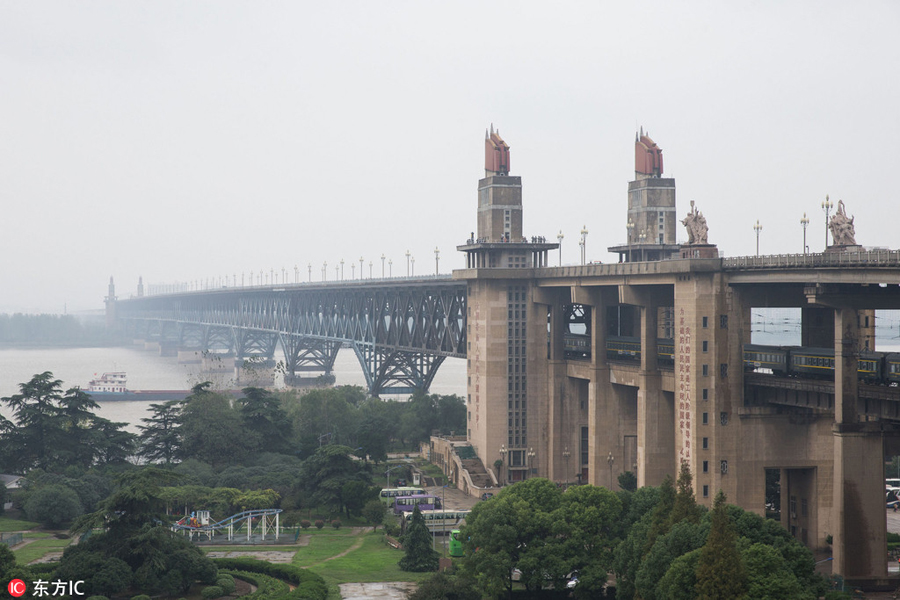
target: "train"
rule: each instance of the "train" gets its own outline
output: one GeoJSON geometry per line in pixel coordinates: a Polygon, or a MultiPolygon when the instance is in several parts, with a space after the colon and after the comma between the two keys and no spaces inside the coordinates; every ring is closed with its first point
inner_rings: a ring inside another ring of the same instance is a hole
{"type": "MultiPolygon", "coordinates": [[[[830,379],[834,380],[835,361],[833,348],[798,347],[771,346],[747,344],[743,348],[743,362],[745,371],[754,371],[764,369],[771,371],[774,375],[830,379]]],[[[858,364],[858,377],[862,382],[877,384],[900,385],[900,353],[889,353],[864,351],[859,353],[858,364]]]]}
{"type": "MultiPolygon", "coordinates": [[[[745,344],[743,348],[743,363],[745,371],[767,370],[776,375],[829,379],[834,379],[834,349],[810,347],[745,344]]],[[[859,354],[859,379],[867,383],[894,385],[900,385],[900,352],[876,352],[864,351],[859,354]]],[[[620,360],[639,361],[641,357],[641,346],[639,337],[625,336],[607,336],[606,341],[607,360],[620,360]]],[[[564,337],[564,348],[567,358],[587,359],[591,352],[591,337],[584,334],[566,333],[564,337]]],[[[673,339],[659,338],[657,344],[659,367],[673,367],[675,345],[673,339]]]]}
{"type": "MultiPolygon", "coordinates": [[[[629,360],[640,361],[641,355],[641,345],[639,337],[627,336],[607,336],[606,342],[607,360],[629,360]]],[[[591,350],[591,337],[585,334],[567,333],[564,336],[564,350],[568,358],[589,358],[591,350]]],[[[674,340],[670,338],[657,338],[657,353],[660,366],[667,366],[672,367],[674,363],[674,340]]]]}

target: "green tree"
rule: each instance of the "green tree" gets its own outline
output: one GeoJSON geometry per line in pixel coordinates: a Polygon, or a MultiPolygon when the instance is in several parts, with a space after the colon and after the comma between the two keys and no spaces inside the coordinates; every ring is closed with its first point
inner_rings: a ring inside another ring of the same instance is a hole
{"type": "Polygon", "coordinates": [[[563,554],[568,557],[567,572],[577,570],[579,574],[579,582],[575,592],[577,597],[589,597],[601,593],[607,579],[607,573],[611,571],[613,566],[613,551],[620,541],[618,526],[622,511],[622,503],[616,494],[605,488],[585,485],[571,488],[563,495],[560,507],[555,514],[555,518],[562,520],[566,527],[557,529],[559,535],[565,535],[563,554]]]}
{"type": "Polygon", "coordinates": [[[747,577],[747,598],[764,598],[768,600],[814,600],[818,595],[809,589],[804,589],[797,577],[790,569],[784,558],[778,550],[771,546],[759,543],[755,543],[746,548],[741,554],[747,577]]]}
{"type": "Polygon", "coordinates": [[[50,371],[35,375],[29,382],[20,384],[20,393],[0,400],[12,410],[15,424],[7,422],[4,437],[5,455],[11,463],[3,466],[5,470],[13,472],[26,472],[36,467],[46,470],[56,462],[57,450],[63,446],[62,437],[62,419],[59,409],[59,404],[62,398],[61,381],[54,378],[50,371]]]}
{"type": "Polygon", "coordinates": [[[663,577],[657,585],[658,597],[668,600],[694,600],[695,596],[696,576],[696,569],[701,550],[697,549],[674,559],[663,577]]]}
{"type": "Polygon", "coordinates": [[[78,496],[73,490],[63,485],[54,484],[42,487],[29,495],[24,507],[29,519],[35,520],[52,529],[58,529],[83,514],[83,508],[78,496]]]}
{"type": "Polygon", "coordinates": [[[467,524],[461,532],[467,558],[464,566],[467,572],[487,594],[495,595],[512,588],[512,570],[517,568],[522,572],[521,581],[531,590],[542,588],[546,574],[554,580],[564,579],[571,558],[564,555],[566,526],[556,513],[562,502],[562,493],[554,483],[542,478],[532,478],[504,488],[491,501],[477,504],[467,516],[467,524]]]}
{"type": "Polygon", "coordinates": [[[481,600],[482,596],[474,581],[470,578],[457,573],[438,572],[419,583],[417,589],[409,596],[409,600],[481,600]]]}
{"type": "Polygon", "coordinates": [[[280,400],[265,389],[254,387],[243,388],[243,397],[237,400],[238,410],[244,430],[244,434],[248,439],[247,448],[252,452],[264,452],[287,453],[291,451],[291,431],[290,422],[280,400]]]}
{"type": "Polygon", "coordinates": [[[417,506],[415,506],[410,524],[406,533],[402,538],[402,542],[404,550],[404,555],[399,562],[400,569],[404,571],[421,572],[436,571],[439,565],[439,555],[432,547],[432,537],[417,506]]]}
{"type": "Polygon", "coordinates": [[[159,404],[153,404],[149,405],[151,416],[140,420],[148,425],[138,427],[141,431],[139,438],[141,456],[151,462],[162,462],[166,464],[171,464],[181,452],[182,442],[180,420],[183,401],[174,400],[159,404]]]}
{"type": "Polygon", "coordinates": [[[727,513],[725,494],[720,490],[715,499],[711,517],[711,526],[709,535],[699,557],[696,573],[697,580],[696,587],[697,597],[703,600],[722,600],[742,597],[744,593],[746,579],[740,555],[736,546],[736,536],[727,513]]]}
{"type": "Polygon", "coordinates": [[[186,398],[180,416],[181,456],[185,458],[194,458],[214,466],[238,463],[246,456],[245,438],[240,415],[232,406],[229,398],[196,385],[191,395],[186,398]]]}
{"type": "Polygon", "coordinates": [[[669,524],[672,525],[685,521],[695,524],[700,523],[701,509],[697,504],[694,495],[692,485],[692,476],[687,461],[682,461],[679,475],[676,485],[676,493],[675,498],[671,512],[669,516],[669,524]]]}
{"type": "Polygon", "coordinates": [[[675,559],[702,547],[707,539],[708,526],[693,523],[684,520],[673,525],[666,534],[658,538],[642,561],[635,578],[635,587],[638,595],[644,600],[660,600],[666,597],[659,585],[675,559]]]}
{"type": "Polygon", "coordinates": [[[363,471],[358,462],[351,459],[352,451],[349,447],[329,444],[320,448],[310,457],[303,462],[300,471],[304,489],[308,492],[312,505],[332,507],[338,514],[343,509],[345,502],[343,491],[345,484],[351,481],[360,480],[367,484],[370,483],[368,474],[363,471]]]}
{"type": "Polygon", "coordinates": [[[621,489],[628,492],[635,492],[637,489],[637,476],[631,471],[625,471],[617,477],[618,484],[621,489]]]}
{"type": "Polygon", "coordinates": [[[386,506],[378,499],[371,499],[362,507],[362,515],[366,522],[373,525],[373,531],[377,530],[378,525],[382,524],[387,513],[386,506]]]}

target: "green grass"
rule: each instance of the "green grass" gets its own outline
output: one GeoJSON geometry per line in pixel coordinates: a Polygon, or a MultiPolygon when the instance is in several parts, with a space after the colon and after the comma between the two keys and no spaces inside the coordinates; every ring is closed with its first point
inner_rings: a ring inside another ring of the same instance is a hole
{"type": "Polygon", "coordinates": [[[0,517],[0,532],[12,532],[25,531],[39,527],[39,523],[0,517]]]}
{"type": "MultiPolygon", "coordinates": [[[[431,573],[410,573],[399,570],[398,562],[403,555],[402,551],[396,550],[383,542],[381,531],[363,533],[361,547],[350,552],[345,556],[310,566],[309,570],[322,576],[329,588],[328,600],[336,600],[340,598],[338,585],[342,583],[359,582],[380,582],[395,581],[418,582],[432,575],[431,573]]],[[[332,556],[340,552],[332,552],[332,556]]]]}
{"type": "Polygon", "coordinates": [[[349,549],[360,539],[356,536],[349,537],[345,536],[337,537],[316,536],[312,538],[307,546],[298,548],[292,562],[295,566],[306,567],[320,563],[325,560],[349,549]]]}
{"type": "MultiPolygon", "coordinates": [[[[40,538],[18,549],[13,551],[18,565],[25,565],[44,556],[49,552],[60,551],[66,547],[73,541],[72,539],[62,540],[54,538],[40,538]]],[[[26,540],[30,537],[26,535],[26,540]]]]}

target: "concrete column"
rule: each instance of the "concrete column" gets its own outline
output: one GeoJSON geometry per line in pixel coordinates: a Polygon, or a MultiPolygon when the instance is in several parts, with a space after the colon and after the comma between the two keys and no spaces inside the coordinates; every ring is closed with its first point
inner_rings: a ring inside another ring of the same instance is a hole
{"type": "Polygon", "coordinates": [[[858,396],[858,313],[855,309],[839,308],[835,310],[835,383],[834,466],[834,510],[836,515],[833,551],[834,562],[833,571],[851,580],[882,579],[887,577],[886,531],[886,517],[883,482],[883,442],[881,432],[870,424],[858,422],[857,400],[858,396]]]}
{"type": "Polygon", "coordinates": [[[662,392],[657,353],[658,306],[648,301],[640,307],[641,323],[641,369],[639,374],[637,448],[638,470],[637,477],[639,486],[655,486],[660,484],[667,474],[673,474],[675,461],[674,422],[674,407],[662,392]]]}
{"type": "Polygon", "coordinates": [[[589,386],[589,406],[588,425],[589,445],[588,484],[603,486],[614,491],[618,489],[617,476],[623,471],[624,442],[622,427],[621,403],[611,383],[606,350],[607,316],[607,307],[616,304],[614,288],[594,290],[589,299],[592,311],[591,331],[592,349],[591,360],[592,374],[589,386]],[[608,457],[611,453],[614,458],[613,469],[609,468],[608,457]]]}

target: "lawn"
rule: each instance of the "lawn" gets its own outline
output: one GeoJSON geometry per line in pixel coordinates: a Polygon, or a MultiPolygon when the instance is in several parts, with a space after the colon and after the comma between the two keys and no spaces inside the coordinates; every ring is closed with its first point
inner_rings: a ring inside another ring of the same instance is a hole
{"type": "MultiPolygon", "coordinates": [[[[310,565],[308,569],[322,576],[329,587],[328,600],[336,600],[340,598],[338,584],[354,582],[380,582],[397,581],[418,582],[432,575],[431,573],[410,573],[399,570],[398,562],[403,555],[402,551],[397,550],[384,543],[381,532],[365,532],[357,540],[362,539],[362,545],[344,556],[310,565]]],[[[340,540],[333,540],[334,545],[330,553],[325,552],[326,543],[317,553],[333,556],[342,552],[337,544],[340,540]]],[[[294,564],[304,560],[301,549],[295,557],[294,564]]]]}
{"type": "Polygon", "coordinates": [[[0,517],[0,532],[12,532],[25,531],[39,527],[39,523],[2,517],[0,517]]]}
{"type": "Polygon", "coordinates": [[[16,559],[16,563],[20,565],[26,565],[31,562],[40,558],[50,552],[61,551],[74,540],[68,539],[61,540],[54,537],[43,537],[36,539],[26,535],[26,540],[31,539],[35,540],[13,551],[16,559]]]}

